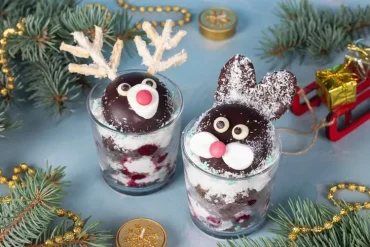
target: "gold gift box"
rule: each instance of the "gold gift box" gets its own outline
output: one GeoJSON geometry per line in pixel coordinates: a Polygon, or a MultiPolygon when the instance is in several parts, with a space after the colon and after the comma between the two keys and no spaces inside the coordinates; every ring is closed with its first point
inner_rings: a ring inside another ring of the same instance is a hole
{"type": "Polygon", "coordinates": [[[316,72],[316,82],[318,86],[317,94],[321,97],[322,101],[326,104],[329,110],[333,110],[339,106],[340,106],[357,101],[356,99],[357,75],[349,70],[348,67],[352,61],[349,61],[346,65],[341,64],[336,66],[330,69],[316,72]]]}

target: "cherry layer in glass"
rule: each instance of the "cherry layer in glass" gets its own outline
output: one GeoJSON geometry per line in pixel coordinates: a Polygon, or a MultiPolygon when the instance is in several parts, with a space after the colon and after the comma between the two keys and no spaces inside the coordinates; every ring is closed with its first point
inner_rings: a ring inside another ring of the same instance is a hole
{"type": "Polygon", "coordinates": [[[183,108],[183,100],[179,88],[167,78],[159,74],[151,75],[141,70],[122,71],[122,74],[112,81],[107,80],[95,86],[89,96],[88,101],[88,107],[91,118],[93,133],[98,152],[100,166],[105,180],[114,189],[122,193],[132,195],[143,195],[152,193],[164,187],[172,179],[176,166],[176,158],[180,139],[181,115],[183,108]]]}

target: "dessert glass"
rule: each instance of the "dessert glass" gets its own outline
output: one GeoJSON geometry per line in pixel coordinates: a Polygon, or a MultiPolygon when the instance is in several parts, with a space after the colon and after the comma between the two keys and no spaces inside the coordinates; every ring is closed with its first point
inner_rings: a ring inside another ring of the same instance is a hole
{"type": "MultiPolygon", "coordinates": [[[[181,116],[183,108],[183,100],[182,95],[179,89],[171,80],[160,74],[155,75],[166,86],[170,93],[173,105],[173,114],[170,120],[160,128],[154,131],[142,133],[125,133],[118,131],[107,123],[104,118],[101,99],[107,86],[112,81],[106,80],[94,86],[88,97],[87,106],[91,120],[93,135],[96,145],[98,153],[99,162],[103,176],[108,185],[115,190],[121,193],[129,195],[143,195],[152,193],[162,188],[169,183],[174,174],[176,166],[176,161],[181,130],[181,116]]],[[[147,72],[143,70],[127,70],[119,73],[120,74],[135,72],[147,72]]]]}
{"type": "Polygon", "coordinates": [[[236,236],[249,234],[256,230],[264,223],[270,200],[270,195],[273,185],[275,175],[279,162],[281,151],[280,137],[275,130],[275,141],[273,154],[267,159],[265,167],[257,171],[252,175],[240,178],[230,178],[212,173],[203,169],[205,166],[196,161],[195,155],[190,150],[188,144],[190,139],[194,132],[194,125],[198,119],[193,119],[185,128],[182,135],[181,145],[184,165],[187,193],[190,211],[192,219],[196,226],[204,232],[212,236],[220,238],[231,238],[236,236]]]}

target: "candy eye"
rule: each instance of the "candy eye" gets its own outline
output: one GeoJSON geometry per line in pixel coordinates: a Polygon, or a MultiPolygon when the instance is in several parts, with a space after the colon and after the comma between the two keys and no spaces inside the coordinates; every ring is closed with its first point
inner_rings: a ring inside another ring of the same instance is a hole
{"type": "Polygon", "coordinates": [[[127,96],[127,94],[129,90],[132,87],[127,83],[122,83],[117,87],[117,91],[120,96],[127,96]]]}
{"type": "Polygon", "coordinates": [[[157,84],[156,83],[153,79],[147,78],[143,80],[142,83],[143,84],[147,85],[155,89],[157,88],[157,84]]]}
{"type": "Polygon", "coordinates": [[[217,132],[222,133],[226,132],[229,128],[230,125],[228,119],[227,119],[224,117],[217,117],[219,118],[215,119],[214,124],[214,128],[217,132]]]}
{"type": "Polygon", "coordinates": [[[245,139],[248,135],[249,133],[249,129],[246,125],[240,124],[239,124],[235,126],[234,127],[232,131],[233,138],[239,140],[245,139]]]}

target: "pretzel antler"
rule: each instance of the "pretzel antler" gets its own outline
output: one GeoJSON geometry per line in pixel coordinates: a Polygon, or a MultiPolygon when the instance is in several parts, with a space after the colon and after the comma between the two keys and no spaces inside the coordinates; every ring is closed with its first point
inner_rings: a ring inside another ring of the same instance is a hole
{"type": "Polygon", "coordinates": [[[86,65],[88,64],[69,64],[69,71],[72,73],[77,73],[82,74],[87,76],[92,75],[98,78],[103,78],[107,77],[111,80],[114,80],[117,76],[116,72],[119,65],[122,51],[123,47],[123,41],[118,39],[115,44],[110,59],[109,63],[105,60],[101,52],[103,44],[103,39],[102,30],[99,26],[95,26],[95,38],[92,44],[87,37],[81,32],[76,32],[72,33],[73,37],[77,42],[78,46],[73,46],[66,44],[63,42],[60,47],[60,51],[66,51],[72,54],[77,57],[86,58],[91,57],[95,64],[86,65]]]}
{"type": "Polygon", "coordinates": [[[145,42],[140,36],[136,36],[134,40],[139,54],[143,59],[143,64],[148,66],[148,73],[153,74],[164,71],[171,67],[180,65],[186,61],[187,57],[187,53],[183,50],[179,53],[171,57],[165,61],[161,61],[164,51],[165,50],[169,50],[175,48],[181,40],[186,34],[186,31],[181,30],[172,38],[170,37],[172,29],[175,23],[171,20],[167,20],[166,22],[161,36],[157,33],[153,26],[147,21],[142,24],[142,28],[147,34],[151,41],[150,45],[155,46],[156,50],[152,57],[150,53],[145,42]]]}

